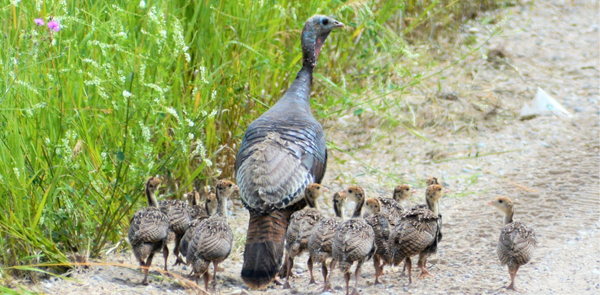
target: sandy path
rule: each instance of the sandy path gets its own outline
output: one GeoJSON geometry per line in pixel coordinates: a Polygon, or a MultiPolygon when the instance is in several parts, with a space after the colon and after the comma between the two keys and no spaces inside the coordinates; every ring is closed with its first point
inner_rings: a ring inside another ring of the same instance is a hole
{"type": "MultiPolygon", "coordinates": [[[[446,84],[452,86],[463,95],[475,94],[475,89],[493,89],[502,98],[502,109],[516,114],[524,102],[532,98],[537,87],[542,87],[575,115],[572,119],[541,117],[528,121],[509,120],[498,129],[484,125],[478,129],[453,135],[448,132],[425,134],[436,142],[424,142],[399,129],[389,134],[351,116],[329,124],[328,139],[343,149],[366,145],[382,134],[386,137],[368,148],[358,149],[352,156],[333,151],[324,183],[335,191],[352,182],[365,186],[368,195],[388,194],[394,183],[385,175],[394,174],[418,189],[410,204],[421,203],[424,192],[424,179],[430,175],[440,176],[451,193],[441,204],[444,217],[444,237],[437,254],[429,260],[429,269],[437,277],[418,280],[407,286],[407,278],[388,268],[383,278],[385,285],[374,286],[372,261],[365,264],[360,285],[363,294],[502,293],[509,280],[508,271],[497,262],[495,245],[501,226],[501,215],[483,204],[497,195],[506,195],[516,201],[516,218],[530,224],[537,232],[539,246],[532,262],[520,269],[516,283],[526,294],[600,294],[600,148],[598,92],[599,82],[599,60],[598,3],[594,1],[578,1],[572,8],[569,1],[537,1],[532,11],[528,7],[515,7],[505,11],[507,30],[513,33],[495,39],[494,43],[508,53],[511,67],[493,67],[471,56],[450,72],[446,84]],[[454,151],[454,156],[464,156],[473,151],[475,146],[482,154],[506,150],[511,152],[472,159],[432,163],[426,153],[435,150],[454,151]],[[368,163],[371,169],[366,169],[357,159],[368,163]]],[[[132,269],[105,265],[72,271],[72,280],[51,279],[29,287],[40,292],[56,294],[184,294],[192,290],[181,286],[180,280],[165,278],[155,273],[150,286],[139,286],[142,276],[132,269]]],[[[222,294],[245,294],[239,275],[247,213],[237,208],[229,218],[236,233],[237,250],[223,266],[225,270],[219,273],[222,294]]],[[[318,285],[307,286],[306,254],[297,259],[296,276],[292,281],[293,291],[282,291],[277,285],[263,291],[249,291],[253,294],[320,294],[320,270],[316,274],[318,285]]],[[[108,255],[101,263],[136,264],[133,256],[128,252],[108,255]]],[[[333,281],[336,286],[344,285],[340,273],[336,269],[333,281]]],[[[176,266],[172,272],[177,276],[187,274],[190,270],[176,266]]],[[[161,268],[163,264],[160,254],[155,260],[155,266],[161,268]]],[[[337,289],[336,294],[345,294],[337,289]]]]}

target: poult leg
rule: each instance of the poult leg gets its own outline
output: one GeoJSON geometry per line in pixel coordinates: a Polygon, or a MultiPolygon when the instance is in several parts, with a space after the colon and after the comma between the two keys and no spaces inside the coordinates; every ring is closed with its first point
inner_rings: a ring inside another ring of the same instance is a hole
{"type": "Polygon", "coordinates": [[[346,295],[349,295],[349,284],[350,276],[351,276],[349,272],[345,272],[347,273],[344,273],[344,277],[346,285],[346,295]]]}
{"type": "MultiPolygon", "coordinates": [[[[217,275],[216,277],[217,272],[218,262],[214,261],[213,263],[214,267],[213,278],[211,283],[213,292],[214,291],[216,291],[217,279],[217,275]]],[[[208,274],[208,269],[207,272],[208,274]]]]}
{"type": "Polygon", "coordinates": [[[182,258],[179,254],[180,254],[179,248],[181,240],[183,237],[183,235],[176,235],[175,240],[175,247],[173,252],[176,256],[176,261],[174,265],[172,266],[175,266],[179,264],[185,264],[184,260],[182,258]]]}
{"type": "MultiPolygon", "coordinates": [[[[326,280],[324,285],[323,292],[333,291],[332,290],[332,289],[330,281],[332,276],[335,269],[336,261],[334,258],[330,263],[330,273],[326,280]]],[[[325,262],[324,263],[325,265],[325,262]]]]}
{"type": "Polygon", "coordinates": [[[409,284],[413,283],[412,282],[412,263],[410,257],[406,257],[405,264],[408,271],[409,284]]]}
{"type": "Polygon", "coordinates": [[[517,272],[519,268],[519,266],[517,266],[513,269],[512,270],[509,266],[509,272],[511,279],[511,284],[506,288],[509,289],[519,292],[519,290],[517,290],[514,284],[514,282],[517,272]]]}
{"type": "Polygon", "coordinates": [[[355,284],[354,289],[352,293],[352,295],[359,295],[358,286],[358,282],[359,280],[362,267],[362,262],[358,262],[357,269],[356,267],[355,274],[355,284]]]}
{"type": "Polygon", "coordinates": [[[373,258],[374,267],[375,271],[375,283],[373,284],[381,284],[381,283],[378,278],[381,274],[380,258],[379,255],[375,255],[373,258]]]}
{"type": "Polygon", "coordinates": [[[145,274],[144,279],[142,282],[143,285],[148,285],[147,276],[148,278],[149,268],[151,265],[154,254],[155,253],[150,253],[150,254],[147,259],[146,263],[144,265],[144,272],[145,274]]]}
{"type": "Polygon", "coordinates": [[[286,278],[286,280],[283,287],[285,289],[290,289],[291,287],[289,283],[289,279],[291,275],[291,268],[293,264],[293,258],[288,255],[288,253],[286,253],[287,268],[286,273],[287,273],[286,278]]]}
{"type": "Polygon", "coordinates": [[[167,271],[168,271],[167,266],[167,262],[169,254],[169,250],[166,244],[165,245],[163,248],[164,264],[164,270],[167,271]]]}
{"type": "Polygon", "coordinates": [[[313,274],[313,261],[311,256],[309,256],[309,258],[307,262],[308,270],[309,270],[310,278],[309,284],[314,284],[315,282],[315,280],[313,274]]]}
{"type": "Polygon", "coordinates": [[[209,287],[208,289],[208,284],[210,280],[210,276],[208,270],[206,270],[203,275],[203,279],[205,287],[205,289],[208,293],[209,287]]]}
{"type": "Polygon", "coordinates": [[[422,278],[428,276],[434,277],[434,275],[433,275],[427,271],[426,266],[426,261],[427,257],[423,255],[423,256],[420,255],[418,263],[418,266],[421,270],[421,274],[417,277],[422,278]]]}
{"type": "Polygon", "coordinates": [[[322,268],[323,282],[325,283],[327,280],[328,271],[327,269],[326,262],[323,262],[322,264],[322,268]]]}

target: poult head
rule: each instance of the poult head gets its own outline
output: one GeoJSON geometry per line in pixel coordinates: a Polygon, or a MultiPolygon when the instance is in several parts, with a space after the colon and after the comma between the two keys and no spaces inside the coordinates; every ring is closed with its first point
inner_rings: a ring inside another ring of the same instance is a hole
{"type": "Polygon", "coordinates": [[[393,194],[393,199],[397,201],[398,202],[400,202],[409,198],[415,191],[411,190],[410,186],[406,184],[402,185],[400,185],[395,187],[393,194]]]}
{"type": "Polygon", "coordinates": [[[148,191],[152,193],[156,191],[161,183],[161,179],[158,177],[149,177],[146,182],[146,188],[148,191]]]}
{"type": "Polygon", "coordinates": [[[430,186],[436,184],[440,184],[438,179],[439,178],[431,176],[433,177],[429,177],[426,181],[427,186],[430,186]]]}
{"type": "Polygon", "coordinates": [[[205,206],[206,212],[207,210],[208,215],[212,215],[215,211],[216,212],[218,206],[218,202],[215,193],[209,193],[206,198],[205,202],[206,202],[205,206]]]}
{"type": "Polygon", "coordinates": [[[230,197],[234,192],[238,190],[238,187],[232,182],[228,180],[221,180],[217,182],[216,188],[217,196],[222,197],[230,197]]]}
{"type": "Polygon", "coordinates": [[[334,207],[340,207],[340,208],[344,207],[346,200],[346,195],[345,191],[338,191],[340,192],[336,192],[333,196],[333,201],[334,207]]]}
{"type": "Polygon", "coordinates": [[[429,186],[426,191],[426,199],[430,202],[436,202],[442,198],[446,192],[446,191],[441,185],[435,184],[430,186],[429,186]]]}
{"type": "Polygon", "coordinates": [[[358,202],[359,201],[364,201],[365,197],[365,195],[363,189],[359,186],[349,186],[345,191],[347,198],[350,198],[358,202]]]}
{"type": "Polygon", "coordinates": [[[507,214],[508,213],[513,210],[513,204],[512,200],[507,197],[503,196],[501,196],[496,198],[492,201],[488,202],[488,205],[492,205],[503,213],[507,214]]]}
{"type": "Polygon", "coordinates": [[[365,206],[369,213],[373,214],[381,212],[381,202],[376,198],[370,198],[366,200],[365,206]]]}
{"type": "Polygon", "coordinates": [[[315,200],[325,192],[328,192],[328,189],[317,183],[312,183],[307,186],[305,190],[305,197],[308,199],[315,200]]]}
{"type": "Polygon", "coordinates": [[[196,191],[194,189],[194,191],[186,193],[184,196],[188,201],[189,204],[193,206],[199,205],[200,203],[200,194],[196,191]]]}

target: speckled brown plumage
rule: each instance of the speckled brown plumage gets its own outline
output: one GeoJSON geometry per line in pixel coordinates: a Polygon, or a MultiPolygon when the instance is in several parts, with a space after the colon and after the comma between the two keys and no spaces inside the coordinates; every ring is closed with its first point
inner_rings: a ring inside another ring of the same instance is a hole
{"type": "Polygon", "coordinates": [[[388,260],[393,261],[394,266],[405,260],[408,269],[409,283],[412,282],[411,273],[411,256],[419,254],[419,266],[422,272],[419,277],[430,275],[426,268],[426,258],[437,251],[437,246],[442,237],[441,232],[441,216],[438,211],[438,201],[443,197],[445,190],[439,185],[432,185],[427,188],[426,195],[426,199],[427,205],[418,205],[405,212],[399,224],[393,228],[390,236],[388,256],[388,260]]]}
{"type": "Polygon", "coordinates": [[[208,283],[210,279],[208,271],[209,264],[212,262],[214,267],[213,282],[213,290],[217,283],[216,275],[218,264],[226,259],[229,255],[232,247],[233,237],[233,233],[227,221],[226,204],[228,198],[237,190],[237,186],[230,181],[224,180],[220,180],[216,187],[216,195],[218,202],[218,206],[215,214],[201,221],[199,225],[194,228],[189,244],[187,254],[187,259],[191,264],[197,281],[202,275],[205,285],[205,289],[208,289],[208,283]]]}
{"type": "Polygon", "coordinates": [[[192,219],[186,232],[183,236],[180,243],[179,249],[181,254],[185,257],[187,256],[187,250],[189,245],[189,241],[194,231],[193,229],[199,225],[201,221],[209,217],[216,212],[218,204],[215,193],[210,193],[206,198],[204,207],[199,205],[200,201],[200,197],[198,192],[194,191],[193,193],[188,193],[188,198],[191,198],[191,206],[190,215],[192,219]]]}
{"type": "Polygon", "coordinates": [[[536,244],[535,232],[525,224],[521,222],[513,220],[514,210],[513,202],[508,197],[499,197],[489,203],[505,214],[504,223],[504,227],[501,231],[497,247],[498,258],[503,265],[507,265],[511,280],[511,284],[506,288],[516,290],[514,280],[519,267],[529,262],[533,254],[536,244]]]}
{"type": "MultiPolygon", "coordinates": [[[[350,186],[346,191],[347,197],[355,200],[356,206],[352,218],[342,223],[336,230],[334,237],[332,252],[333,259],[330,266],[332,274],[337,263],[343,274],[346,282],[346,294],[349,294],[350,268],[354,262],[357,262],[355,273],[355,287],[352,294],[358,294],[358,281],[363,263],[367,260],[371,258],[376,251],[375,238],[375,234],[372,227],[362,218],[362,212],[365,201],[365,195],[363,189],[357,186],[350,186]]],[[[330,275],[325,285],[325,289],[330,289],[330,285],[331,275],[330,275]]]]}
{"type": "Polygon", "coordinates": [[[183,236],[187,230],[189,226],[191,219],[190,215],[190,211],[186,202],[181,200],[165,200],[160,203],[159,207],[162,212],[169,217],[169,221],[170,225],[169,229],[174,235],[175,244],[173,252],[176,256],[176,261],[174,265],[176,265],[184,262],[179,253],[179,248],[180,242],[183,236]]]}
{"type": "Polygon", "coordinates": [[[142,284],[148,284],[147,278],[149,269],[151,265],[154,254],[162,250],[164,255],[165,263],[165,272],[167,269],[168,250],[166,246],[169,232],[169,218],[158,208],[158,204],[154,195],[160,183],[160,179],[155,177],[150,177],[146,182],[146,188],[145,190],[148,203],[148,207],[140,210],[136,212],[130,221],[130,226],[128,232],[128,238],[133,250],[134,255],[140,264],[140,268],[144,270],[145,275],[142,284]]]}
{"type": "Polygon", "coordinates": [[[370,226],[372,227],[375,234],[375,239],[376,251],[373,257],[375,272],[375,284],[380,284],[379,277],[382,274],[384,265],[380,264],[383,257],[385,264],[385,260],[389,255],[386,253],[390,250],[388,245],[390,234],[390,227],[389,216],[382,212],[382,205],[378,198],[371,198],[366,201],[365,206],[370,213],[365,219],[370,226]]]}
{"type": "Polygon", "coordinates": [[[332,256],[332,248],[335,231],[343,221],[344,217],[344,208],[346,200],[346,194],[343,190],[335,193],[333,197],[333,206],[336,216],[329,218],[322,218],[315,227],[309,239],[308,249],[310,258],[308,266],[310,277],[309,283],[313,283],[315,282],[312,270],[313,268],[313,263],[321,264],[323,278],[323,282],[326,281],[328,272],[326,264],[326,260],[332,256]]]}
{"type": "MultiPolygon", "coordinates": [[[[308,185],[305,192],[305,199],[309,207],[296,212],[292,214],[286,234],[286,258],[287,264],[286,281],[283,288],[287,289],[291,288],[289,283],[289,279],[294,262],[294,258],[308,248],[308,242],[314,228],[323,216],[319,209],[316,201],[319,196],[321,196],[326,189],[319,184],[315,183],[308,185]]],[[[312,264],[312,260],[309,255],[308,264],[312,264]]]]}

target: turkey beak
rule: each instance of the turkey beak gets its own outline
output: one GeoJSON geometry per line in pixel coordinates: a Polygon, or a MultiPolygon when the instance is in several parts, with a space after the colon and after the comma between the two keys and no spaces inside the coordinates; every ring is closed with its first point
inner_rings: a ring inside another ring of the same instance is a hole
{"type": "Polygon", "coordinates": [[[343,23],[336,20],[334,20],[333,23],[333,28],[343,28],[346,26],[343,23]]]}
{"type": "Polygon", "coordinates": [[[323,188],[323,192],[329,192],[329,189],[325,187],[321,187],[323,188]]]}
{"type": "Polygon", "coordinates": [[[493,201],[489,201],[488,203],[487,201],[487,205],[493,205],[493,201]]]}
{"type": "Polygon", "coordinates": [[[411,194],[415,194],[417,192],[414,188],[411,192],[411,194]]]}

